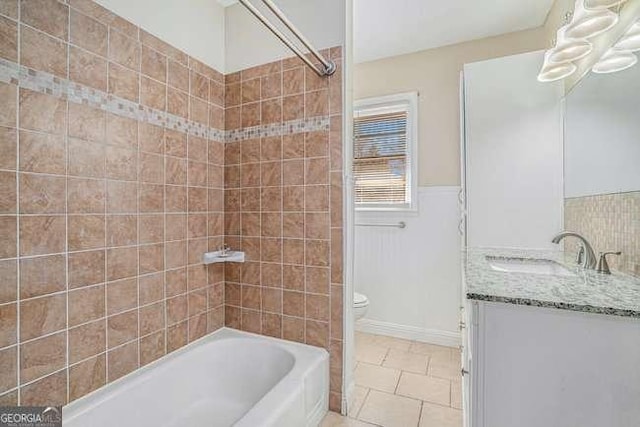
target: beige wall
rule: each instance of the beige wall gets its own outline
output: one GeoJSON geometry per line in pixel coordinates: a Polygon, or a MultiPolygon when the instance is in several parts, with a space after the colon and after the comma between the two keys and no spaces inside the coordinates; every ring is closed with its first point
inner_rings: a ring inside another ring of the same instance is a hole
{"type": "Polygon", "coordinates": [[[498,57],[542,49],[546,46],[546,30],[542,28],[508,34],[454,45],[355,65],[354,70],[354,100],[410,91],[419,91],[419,186],[460,185],[459,151],[460,136],[459,109],[459,79],[463,64],[498,57]]]}

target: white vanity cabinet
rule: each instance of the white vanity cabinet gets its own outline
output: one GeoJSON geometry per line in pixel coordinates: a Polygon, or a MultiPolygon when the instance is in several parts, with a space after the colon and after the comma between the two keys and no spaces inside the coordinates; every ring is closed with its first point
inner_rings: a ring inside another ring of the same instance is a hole
{"type": "Polygon", "coordinates": [[[467,300],[463,312],[467,320],[463,333],[465,340],[463,351],[464,369],[469,372],[464,375],[464,389],[465,427],[636,427],[640,425],[640,319],[628,317],[580,312],[544,307],[532,307],[514,304],[467,300]]]}

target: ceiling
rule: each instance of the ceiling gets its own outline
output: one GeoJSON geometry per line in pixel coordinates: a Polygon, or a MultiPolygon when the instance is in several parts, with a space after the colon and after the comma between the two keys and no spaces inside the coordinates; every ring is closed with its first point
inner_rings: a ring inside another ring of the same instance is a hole
{"type": "Polygon", "coordinates": [[[356,62],[364,62],[487,37],[542,26],[555,0],[392,0],[354,0],[354,54],[356,62]]]}
{"type": "MultiPolygon", "coordinates": [[[[542,26],[555,0],[377,0],[354,0],[354,60],[358,63],[444,46],[542,26]]],[[[238,0],[216,0],[224,7],[235,4],[238,0]]]]}

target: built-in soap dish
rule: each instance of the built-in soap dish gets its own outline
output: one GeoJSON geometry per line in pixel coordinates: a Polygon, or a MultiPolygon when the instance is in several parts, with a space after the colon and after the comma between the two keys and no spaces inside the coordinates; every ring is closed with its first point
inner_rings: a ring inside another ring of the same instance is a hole
{"type": "Polygon", "coordinates": [[[245,263],[245,253],[241,251],[232,251],[229,247],[225,245],[226,246],[217,251],[205,253],[203,256],[203,263],[206,264],[229,262],[245,263]]]}

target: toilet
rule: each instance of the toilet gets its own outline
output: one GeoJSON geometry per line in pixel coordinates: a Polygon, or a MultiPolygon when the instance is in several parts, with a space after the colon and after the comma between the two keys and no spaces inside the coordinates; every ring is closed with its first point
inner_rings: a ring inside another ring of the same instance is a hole
{"type": "Polygon", "coordinates": [[[364,295],[354,291],[354,317],[356,321],[364,317],[368,309],[369,303],[368,298],[364,295]]]}

